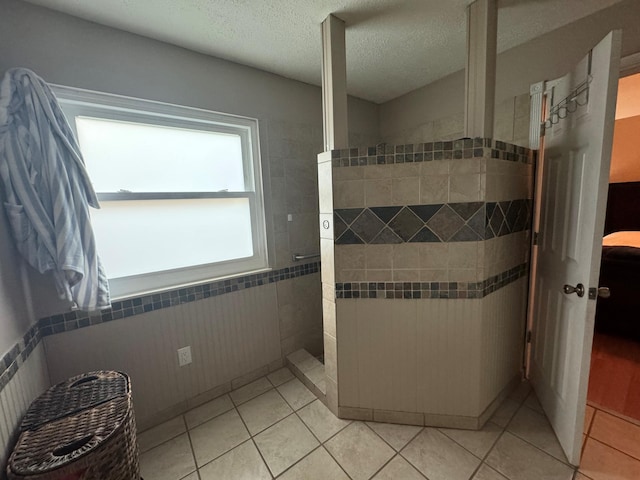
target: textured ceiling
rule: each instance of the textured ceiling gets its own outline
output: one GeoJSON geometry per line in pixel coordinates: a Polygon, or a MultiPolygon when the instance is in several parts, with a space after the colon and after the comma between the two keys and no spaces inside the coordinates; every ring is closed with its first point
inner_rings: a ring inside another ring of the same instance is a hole
{"type": "MultiPolygon", "coordinates": [[[[465,8],[471,0],[36,0],[27,1],[102,24],[156,39],[316,85],[321,83],[321,56],[320,23],[331,12],[346,21],[348,92],[353,95],[379,103],[394,98],[463,68],[465,61],[465,8]]],[[[499,0],[498,50],[503,51],[616,3],[621,0],[499,0]]]]}

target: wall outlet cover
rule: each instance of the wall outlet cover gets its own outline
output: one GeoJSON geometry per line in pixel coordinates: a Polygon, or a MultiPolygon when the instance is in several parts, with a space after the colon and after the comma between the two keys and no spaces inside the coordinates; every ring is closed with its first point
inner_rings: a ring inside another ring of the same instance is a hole
{"type": "Polygon", "coordinates": [[[192,358],[191,349],[190,345],[182,348],[178,349],[178,355],[179,365],[180,367],[185,366],[192,363],[192,358]]]}

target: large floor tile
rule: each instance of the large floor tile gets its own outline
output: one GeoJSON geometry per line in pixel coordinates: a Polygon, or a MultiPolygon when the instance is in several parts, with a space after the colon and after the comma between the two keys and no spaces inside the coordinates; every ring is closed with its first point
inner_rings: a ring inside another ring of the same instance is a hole
{"type": "Polygon", "coordinates": [[[332,438],[325,444],[326,448],[353,480],[361,480],[370,479],[396,452],[364,424],[359,422],[354,422],[332,438]]]}
{"type": "Polygon", "coordinates": [[[407,425],[394,424],[374,422],[368,422],[369,427],[371,428],[396,450],[399,451],[417,435],[423,427],[407,425]]]}
{"type": "Polygon", "coordinates": [[[384,468],[373,477],[373,480],[425,480],[425,477],[422,475],[400,455],[396,455],[384,468]]]}
{"type": "Polygon", "coordinates": [[[502,427],[506,427],[509,422],[519,408],[519,403],[507,397],[503,402],[498,408],[494,414],[491,418],[490,421],[502,427]]]}
{"type": "Polygon", "coordinates": [[[580,471],[589,478],[595,480],[636,480],[640,478],[640,461],[639,461],[592,438],[588,438],[581,460],[580,471]]]}
{"type": "Polygon", "coordinates": [[[480,459],[474,456],[438,430],[433,428],[426,428],[403,449],[401,454],[423,474],[431,480],[468,480],[480,463],[480,459]]]}
{"type": "Polygon", "coordinates": [[[439,430],[479,458],[483,458],[493,446],[502,432],[502,428],[488,421],[482,430],[442,429],[439,430]]]}
{"type": "Polygon", "coordinates": [[[211,420],[197,427],[190,431],[190,435],[197,464],[199,467],[205,464],[230,450],[246,440],[250,438],[249,434],[236,410],[234,409],[211,420]]]}
{"type": "Polygon", "coordinates": [[[137,435],[140,451],[142,453],[186,432],[186,428],[184,420],[182,416],[178,416],[157,426],[147,430],[137,435]]]}
{"type": "Polygon", "coordinates": [[[544,411],[534,391],[531,391],[527,397],[524,403],[525,406],[534,410],[539,413],[544,413],[544,411]]]}
{"type": "Polygon", "coordinates": [[[273,388],[272,383],[265,377],[263,377],[229,393],[230,396],[235,405],[240,405],[245,402],[260,395],[273,388]]]}
{"type": "Polygon", "coordinates": [[[349,478],[341,468],[323,447],[319,447],[296,464],[280,476],[277,480],[349,480],[349,478]]]}
{"type": "Polygon", "coordinates": [[[250,433],[254,435],[279,421],[294,412],[288,405],[279,393],[275,390],[271,390],[239,406],[238,410],[250,433]]]}
{"type": "Polygon", "coordinates": [[[287,402],[294,410],[298,410],[316,399],[316,397],[301,381],[295,378],[277,387],[277,389],[287,402]]]}
{"type": "Polygon", "coordinates": [[[490,467],[483,463],[474,476],[472,480],[508,480],[508,479],[490,467]]]}
{"type": "Polygon", "coordinates": [[[288,361],[290,361],[299,370],[304,373],[316,367],[322,363],[305,350],[301,349],[287,356],[288,361]]]}
{"type": "Polygon", "coordinates": [[[595,415],[589,436],[599,441],[633,457],[640,460],[640,426],[638,426],[602,411],[598,411],[595,415]]]}
{"type": "Polygon", "coordinates": [[[196,467],[189,441],[188,435],[185,433],[148,451],[140,456],[140,460],[141,476],[147,479],[154,480],[178,480],[195,471],[196,467]]]}
{"type": "Polygon", "coordinates": [[[200,480],[271,480],[271,475],[269,471],[252,441],[249,440],[231,450],[214,461],[209,463],[200,469],[200,480]]]}
{"type": "Polygon", "coordinates": [[[254,437],[254,439],[268,466],[274,476],[278,475],[316,448],[320,444],[296,415],[291,415],[254,437]]]}
{"type": "Polygon", "coordinates": [[[280,369],[267,375],[267,377],[272,384],[276,387],[294,378],[294,376],[291,372],[288,367],[284,367],[280,369]]]}
{"type": "Polygon", "coordinates": [[[521,407],[509,424],[507,430],[560,460],[566,463],[567,460],[554,432],[545,415],[525,407],[521,407]]]}
{"type": "Polygon", "coordinates": [[[324,442],[344,428],[349,425],[352,421],[339,419],[319,400],[316,400],[300,410],[298,414],[303,421],[320,441],[324,442]]]}
{"type": "Polygon", "coordinates": [[[508,398],[516,402],[517,403],[521,404],[529,394],[532,391],[530,383],[528,381],[524,381],[519,383],[517,387],[509,394],[508,398]]]}
{"type": "Polygon", "coordinates": [[[213,418],[234,408],[232,401],[228,395],[223,395],[191,410],[184,415],[186,423],[189,429],[193,428],[213,418]]]}
{"type": "Polygon", "coordinates": [[[197,471],[195,471],[183,478],[182,480],[200,480],[200,478],[197,471]]]}
{"type": "Polygon", "coordinates": [[[486,459],[487,464],[511,480],[571,480],[574,472],[572,468],[506,431],[496,444],[486,459]]]}

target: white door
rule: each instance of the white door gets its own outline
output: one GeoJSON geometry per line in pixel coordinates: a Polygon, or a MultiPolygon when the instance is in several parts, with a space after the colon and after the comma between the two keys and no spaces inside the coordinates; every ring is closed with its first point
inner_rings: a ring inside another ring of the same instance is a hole
{"type": "Polygon", "coordinates": [[[570,463],[579,465],[593,334],[596,300],[590,299],[589,289],[598,286],[603,228],[607,195],[619,66],[621,34],[617,31],[610,33],[569,73],[556,81],[547,96],[547,126],[541,145],[542,181],[536,277],[534,283],[532,345],[529,377],[570,463]]]}

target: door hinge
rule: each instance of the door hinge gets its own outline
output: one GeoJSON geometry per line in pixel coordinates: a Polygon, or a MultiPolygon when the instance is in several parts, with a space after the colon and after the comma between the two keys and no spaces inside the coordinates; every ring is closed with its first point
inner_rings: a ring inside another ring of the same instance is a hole
{"type": "Polygon", "coordinates": [[[526,336],[526,343],[531,343],[532,334],[531,330],[528,330],[526,336]]]}
{"type": "Polygon", "coordinates": [[[536,246],[538,245],[539,239],[539,232],[533,232],[533,245],[536,246]]]}

